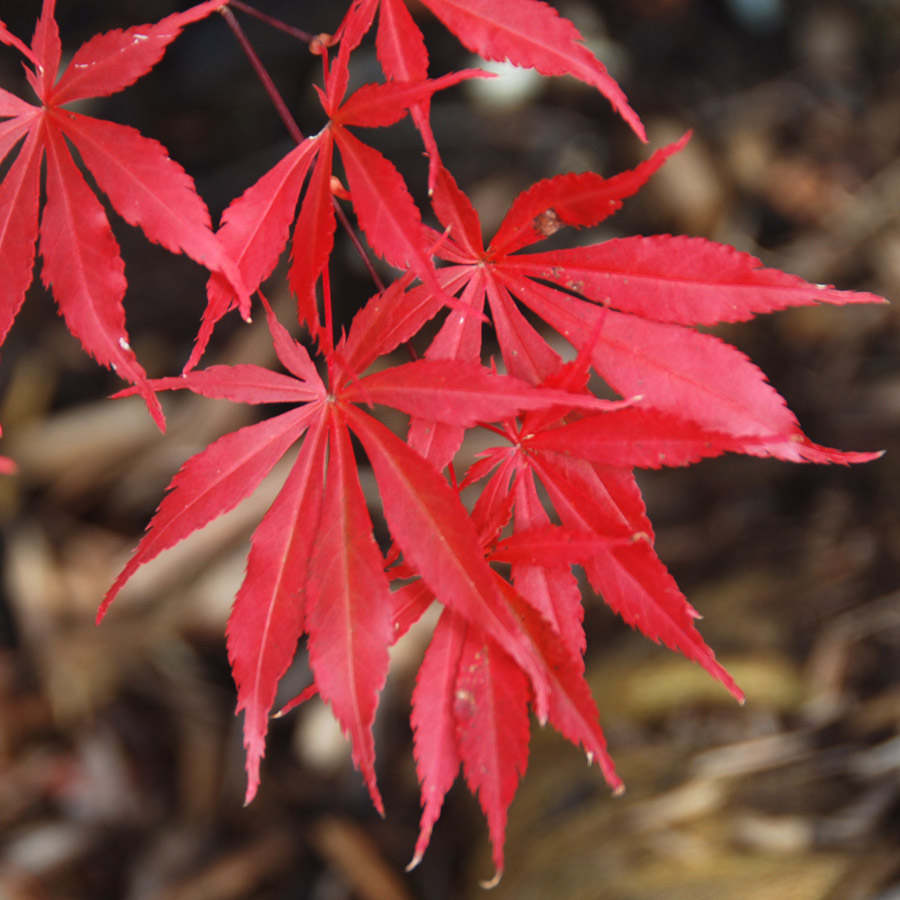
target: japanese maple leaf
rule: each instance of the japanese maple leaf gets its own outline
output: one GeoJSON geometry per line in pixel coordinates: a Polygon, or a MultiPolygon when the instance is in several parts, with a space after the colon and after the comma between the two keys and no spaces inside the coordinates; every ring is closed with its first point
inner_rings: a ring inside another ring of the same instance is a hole
{"type": "MultiPolygon", "coordinates": [[[[590,362],[597,373],[619,394],[661,414],[660,423],[681,419],[683,428],[694,428],[695,446],[708,434],[720,448],[796,461],[856,463],[872,456],[842,452],[814,445],[803,433],[784,400],[746,356],[714,335],[700,332],[694,326],[747,320],[757,314],[799,305],[883,302],[868,293],[840,291],[764,267],[753,256],[703,239],[666,236],[622,238],[574,248],[537,253],[518,252],[565,227],[593,226],[614,212],[688,139],[688,134],[631,171],[606,179],[593,173],[563,175],[540,182],[517,197],[490,244],[485,249],[477,213],[447,171],[441,168],[433,198],[434,211],[450,236],[436,245],[436,253],[449,263],[438,275],[445,290],[456,291],[474,315],[449,315],[426,354],[427,358],[478,359],[481,351],[481,321],[487,304],[508,372],[537,384],[559,367],[559,357],[520,312],[520,302],[579,350],[590,345],[590,362]]],[[[414,420],[409,443],[441,467],[451,459],[459,444],[459,431],[414,420]]],[[[417,296],[413,305],[428,307],[429,297],[417,296]]]]}
{"type": "MultiPolygon", "coordinates": [[[[617,83],[585,45],[583,37],[574,24],[541,0],[493,0],[489,3],[478,0],[424,0],[424,5],[472,52],[486,59],[509,62],[522,68],[532,68],[546,76],[570,75],[599,90],[642,140],[646,140],[643,126],[617,83]]],[[[418,81],[427,77],[428,55],[422,34],[402,0],[355,0],[336,34],[336,38],[345,41],[349,35],[356,41],[370,27],[377,9],[380,14],[375,47],[386,78],[403,81],[418,81]]],[[[413,117],[423,136],[432,164],[430,187],[434,186],[438,156],[429,122],[427,101],[420,101],[412,110],[413,117]]]]}
{"type": "MultiPolygon", "coordinates": [[[[411,720],[414,732],[414,753],[421,785],[423,810],[412,868],[422,859],[447,791],[462,768],[468,786],[477,796],[487,818],[497,880],[503,872],[506,813],[527,766],[531,685],[520,668],[489,636],[448,608],[442,614],[420,668],[413,695],[411,720]]],[[[549,687],[547,720],[574,744],[583,746],[590,761],[597,760],[609,784],[618,792],[623,787],[607,751],[596,707],[583,676],[583,636],[574,647],[557,619],[540,608],[541,597],[535,596],[524,578],[517,579],[515,589],[494,571],[497,586],[519,618],[548,672],[549,687]]],[[[509,490],[513,465],[502,462],[480,495],[472,514],[488,561],[512,563],[514,572],[536,563],[554,581],[553,590],[567,588],[573,579],[570,565],[590,561],[600,551],[631,539],[630,530],[615,528],[603,534],[541,524],[499,541],[500,533],[521,501],[517,486],[509,490]]],[[[575,608],[581,609],[576,585],[575,608]]]]}
{"type": "Polygon", "coordinates": [[[619,406],[591,396],[531,385],[473,363],[420,360],[364,375],[345,360],[333,359],[327,388],[306,352],[267,311],[276,352],[290,376],[249,365],[219,366],[149,382],[152,389],[184,389],[237,402],[293,404],[292,409],[223,437],[186,462],[177,473],[143,540],[104,599],[98,619],[138,568],[246,498],[294,443],[304,441],[282,490],[254,533],[245,581],[238,594],[228,626],[228,648],[238,689],[238,710],[243,710],[249,801],[256,791],[268,716],[279,680],[293,658],[298,639],[306,632],[315,685],[352,741],[354,761],[362,772],[377,808],[382,806],[375,782],[372,723],[388,664],[387,648],[394,635],[389,584],[357,475],[349,433],[357,436],[371,461],[388,526],[409,570],[449,607],[504,651],[529,679],[540,718],[559,706],[554,685],[560,676],[549,671],[546,653],[513,611],[486,560],[475,529],[455,490],[422,458],[360,406],[387,405],[413,416],[427,413],[463,429],[532,409],[600,410],[619,406]]]}
{"type": "Polygon", "coordinates": [[[117,93],[150,71],[185,25],[203,19],[222,4],[208,1],[154,23],[98,35],[81,45],[60,77],[61,44],[54,14],[54,0],[46,0],[29,48],[0,24],[0,40],[17,48],[28,59],[27,78],[40,103],[35,106],[0,88],[0,162],[22,140],[21,148],[0,186],[0,267],[4,274],[0,287],[0,342],[4,339],[18,313],[31,280],[38,234],[43,262],[42,280],[51,289],[69,330],[96,360],[136,386],[158,424],[163,427],[162,410],[128,342],[122,303],[126,288],[123,262],[104,209],[74,161],[67,141],[76,147],[83,162],[113,206],[129,224],[140,226],[148,238],[174,252],[182,252],[228,279],[241,297],[245,293],[239,274],[212,231],[208,211],[186,172],[170,158],[164,146],[131,128],[75,112],[66,104],[117,93]],[[46,200],[39,226],[40,170],[46,158],[46,200]]]}
{"type": "MultiPolygon", "coordinates": [[[[316,88],[329,123],[315,135],[304,140],[224,210],[218,236],[237,261],[243,281],[254,290],[271,274],[287,242],[304,182],[309,179],[294,226],[289,284],[298,302],[299,319],[317,336],[323,333],[317,305],[316,286],[325,269],[333,247],[335,222],[332,194],[334,149],[340,153],[356,218],[375,254],[397,268],[411,270],[438,295],[443,291],[435,276],[430,244],[423,233],[421,216],[399,170],[381,153],[359,140],[350,129],[387,127],[403,119],[411,106],[428,100],[435,92],[469,78],[489,75],[479,69],[456,72],[437,78],[364,85],[348,97],[349,59],[368,27],[359,18],[365,11],[353,6],[348,28],[333,61],[324,56],[324,89],[316,88]]],[[[191,368],[201,356],[216,321],[239,304],[232,285],[215,273],[208,283],[209,302],[195,349],[187,368],[191,368]]]]}

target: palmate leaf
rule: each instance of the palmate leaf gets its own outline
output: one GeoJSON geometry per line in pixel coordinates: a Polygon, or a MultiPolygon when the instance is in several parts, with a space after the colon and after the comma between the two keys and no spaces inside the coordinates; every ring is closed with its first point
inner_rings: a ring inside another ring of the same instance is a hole
{"type": "Polygon", "coordinates": [[[493,0],[488,4],[475,0],[423,0],[424,4],[447,26],[468,49],[485,58],[500,61],[507,60],[518,66],[533,68],[547,76],[571,75],[599,90],[640,138],[645,139],[645,132],[636,113],[630,107],[623,92],[604,67],[584,45],[582,37],[571,21],[559,16],[553,8],[540,0],[493,0]]]}
{"type": "Polygon", "coordinates": [[[344,732],[352,741],[354,762],[363,775],[376,809],[383,815],[383,804],[375,782],[373,725],[378,698],[386,678],[389,664],[388,648],[393,634],[389,584],[367,511],[346,426],[337,415],[329,423],[329,458],[319,524],[309,563],[306,591],[306,629],[308,633],[309,660],[320,695],[330,704],[344,732]]]}
{"type": "MultiPolygon", "coordinates": [[[[598,89],[641,139],[646,140],[644,128],[619,86],[584,44],[582,36],[574,25],[541,0],[504,0],[487,4],[465,0],[429,0],[425,4],[468,49],[486,59],[511,62],[518,66],[532,68],[545,75],[570,75],[598,89]]],[[[347,83],[346,63],[351,49],[355,48],[374,22],[375,10],[380,10],[375,49],[385,77],[392,81],[421,81],[427,77],[428,54],[422,34],[402,0],[353,0],[335,36],[340,42],[338,64],[329,71],[328,92],[342,97],[347,83]]],[[[429,98],[425,97],[410,106],[411,115],[422,136],[429,162],[429,193],[434,189],[440,165],[439,153],[430,124],[429,98]]]]}
{"type": "Polygon", "coordinates": [[[244,741],[248,779],[245,802],[249,803],[255,795],[259,782],[259,765],[265,751],[265,738],[278,684],[295,656],[297,644],[305,629],[306,589],[309,572],[308,562],[317,535],[322,503],[322,484],[325,461],[325,428],[317,421],[309,430],[287,481],[253,535],[246,576],[236,597],[227,628],[229,658],[238,693],[237,712],[244,711],[244,741]]]}
{"type": "MultiPolygon", "coordinates": [[[[103,601],[100,616],[138,568],[246,498],[295,442],[304,441],[287,481],[253,537],[246,578],[239,592],[228,627],[228,649],[238,687],[238,709],[243,711],[250,800],[257,788],[267,722],[277,687],[301,635],[306,633],[317,692],[328,702],[353,744],[353,754],[377,806],[381,804],[374,776],[373,719],[387,670],[387,648],[436,595],[474,629],[472,640],[490,643],[524,679],[540,719],[547,714],[554,674],[546,670],[545,648],[522,625],[486,559],[479,535],[454,489],[428,463],[361,408],[375,403],[410,413],[429,408],[460,429],[497,415],[516,417],[529,410],[619,408],[619,404],[558,389],[534,386],[475,364],[422,360],[361,376],[342,361],[338,380],[325,387],[305,349],[290,337],[265,304],[275,350],[291,376],[249,365],[219,366],[149,383],[154,390],[190,390],[205,396],[250,403],[294,403],[293,409],[223,437],[182,465],[142,541],[103,601]],[[413,591],[409,604],[395,605],[358,480],[349,431],[359,438],[373,465],[391,535],[404,554],[404,565],[427,590],[413,591]]],[[[496,840],[500,848],[498,797],[506,798],[510,790],[485,783],[496,840]]],[[[499,520],[484,523],[491,541],[512,511],[509,502],[499,520]]],[[[578,558],[593,549],[582,534],[578,558]]]]}
{"type": "MultiPolygon", "coordinates": [[[[335,224],[331,193],[332,156],[336,144],[346,172],[353,209],[374,253],[398,268],[409,268],[430,288],[431,294],[451,303],[437,278],[420,215],[402,175],[388,159],[347,131],[348,127],[384,127],[404,118],[412,105],[429,98],[435,93],[469,78],[487,76],[482,70],[463,70],[440,78],[416,82],[365,85],[345,99],[348,50],[369,26],[357,20],[375,12],[355,3],[346,21],[355,24],[354,34],[343,37],[338,57],[327,70],[325,89],[316,88],[324,110],[331,120],[328,127],[298,145],[224,210],[218,235],[227,252],[237,260],[240,282],[254,292],[275,268],[295,220],[289,283],[298,301],[299,320],[319,334],[315,289],[332,251],[335,224]],[[308,171],[316,162],[296,220],[295,213],[308,171]]],[[[245,318],[249,316],[249,306],[241,303],[231,283],[214,272],[207,286],[208,302],[198,339],[186,369],[194,368],[204,350],[216,323],[237,305],[245,318]]]]}
{"type": "Polygon", "coordinates": [[[467,627],[460,654],[454,692],[453,710],[456,729],[456,741],[466,781],[472,793],[477,795],[486,816],[493,849],[493,859],[498,880],[504,868],[503,850],[508,809],[527,766],[530,725],[528,714],[529,684],[522,671],[500,647],[473,628],[467,627]]]}
{"type": "MultiPolygon", "coordinates": [[[[5,275],[0,284],[0,339],[4,338],[17,314],[32,276],[37,227],[40,163],[47,156],[47,201],[41,221],[40,249],[43,260],[43,281],[51,288],[69,329],[96,360],[137,386],[157,424],[164,428],[163,413],[129,344],[122,304],[126,286],[123,263],[104,210],[74,162],[64,136],[70,140],[110,202],[128,223],[139,226],[149,239],[174,252],[182,252],[231,281],[239,296],[246,295],[238,270],[212,232],[207,209],[189,177],[160,144],[129,128],[62,109],[65,103],[115,93],[149,72],[184,26],[208,15],[220,5],[209,1],[153,24],[96,36],[78,49],[65,73],[57,80],[62,50],[52,0],[45,0],[27,56],[35,66],[25,71],[41,105],[33,106],[4,91],[0,97],[0,116],[12,117],[0,127],[0,156],[4,156],[27,133],[23,146],[0,186],[0,257],[5,275]]],[[[21,43],[7,34],[4,42],[22,49],[21,43]]]]}
{"type": "MultiPolygon", "coordinates": [[[[320,99],[328,120],[230,205],[213,240],[187,177],[164,158],[164,151],[128,129],[59,110],[52,103],[121,89],[153,65],[179,28],[213,9],[208,3],[141,29],[110,33],[87,43],[54,89],[61,49],[48,0],[30,49],[41,108],[0,92],[0,158],[23,142],[0,190],[0,261],[12,266],[11,295],[23,294],[38,234],[39,166],[48,159],[45,272],[61,283],[60,307],[83,334],[85,310],[109,323],[94,352],[121,367],[150,404],[157,390],[181,390],[251,404],[288,404],[289,410],[221,438],[181,466],[140,544],[107,595],[100,615],[138,568],[242,501],[299,441],[300,449],[281,490],[253,534],[246,572],[228,623],[227,638],[247,756],[247,802],[257,793],[268,725],[280,682],[304,636],[314,680],[288,707],[317,694],[332,707],[377,810],[384,809],[376,780],[373,726],[393,644],[435,601],[444,607],[417,677],[411,717],[423,808],[413,864],[422,858],[445,797],[460,770],[486,815],[498,877],[503,869],[507,811],[528,762],[529,709],[596,760],[613,791],[621,788],[585,678],[583,610],[574,564],[624,622],[702,666],[740,700],[743,695],[696,629],[696,614],[655,552],[653,531],[632,470],[686,464],[726,452],[845,464],[872,457],[818,447],[805,436],[783,399],[745,355],[697,327],[800,305],[875,301],[766,269],[754,257],[695,237],[626,238],[544,253],[533,246],[566,227],[586,229],[606,220],[687,142],[688,135],[619,175],[569,174],[540,181],[517,197],[486,248],[473,204],[441,164],[428,118],[433,93],[479,73],[463,71],[428,80],[428,55],[420,32],[403,0],[353,0],[335,36],[315,42],[325,67],[320,99]],[[152,240],[202,259],[211,271],[206,313],[184,377],[148,380],[130,365],[120,306],[124,280],[108,223],[70,157],[68,139],[113,205],[152,240]],[[194,369],[216,322],[233,307],[249,318],[249,293],[271,274],[290,239],[289,285],[322,359],[314,361],[263,303],[275,353],[287,374],[245,364],[194,369]],[[349,200],[369,250],[404,273],[363,305],[346,334],[331,334],[335,199],[349,200]],[[356,128],[388,127],[409,112],[424,137],[434,212],[443,231],[425,226],[402,173],[358,136],[356,128]],[[349,92],[351,59],[377,18],[376,51],[387,80],[349,92]],[[482,426],[506,444],[488,449],[458,485],[453,465],[466,430],[482,426]],[[372,469],[390,542],[387,559],[375,541],[355,440],[372,469]],[[385,357],[444,311],[423,358],[403,363],[385,357]],[[411,418],[405,442],[377,418],[382,405],[411,418]],[[74,198],[90,213],[83,235],[64,234],[74,198]],[[568,364],[547,341],[544,325],[562,335],[578,353],[568,364]],[[484,366],[484,324],[494,327],[501,358],[484,366]],[[623,399],[601,400],[590,391],[594,372],[623,399]],[[460,489],[483,482],[471,512],[460,501],[460,489]],[[81,262],[65,272],[50,240],[81,262]],[[332,178],[337,155],[349,192],[332,178]],[[169,186],[156,197],[157,177],[169,186]]],[[[600,89],[640,135],[640,124],[621,92],[570,24],[540,0],[425,0],[425,4],[471,49],[552,75],[570,74],[600,89]]],[[[7,329],[18,308],[14,298],[2,310],[7,329]]],[[[0,23],[0,42],[18,45],[0,23]]]]}
{"type": "MultiPolygon", "coordinates": [[[[473,212],[448,172],[442,172],[436,183],[434,209],[452,236],[436,251],[451,263],[448,269],[464,291],[475,281],[488,302],[507,370],[538,384],[546,378],[555,362],[553,354],[516,307],[517,299],[588,356],[596,372],[624,398],[695,423],[698,441],[706,431],[719,452],[729,450],[796,461],[858,462],[874,457],[821,448],[809,441],[783,399],[745,355],[718,338],[687,326],[748,319],[757,313],[795,305],[882,302],[876,295],[839,291],[765,268],[752,256],[698,238],[631,238],[547,253],[510,253],[545,238],[563,226],[585,227],[600,222],[641,186],[687,140],[687,135],[632,170],[609,179],[593,174],[556,176],[525,191],[515,200],[488,249],[481,253],[473,212]],[[452,239],[454,224],[463,235],[461,244],[452,239]],[[668,270],[664,261],[668,253],[676,260],[668,270]]],[[[479,310],[483,301],[474,294],[468,302],[479,310]]],[[[470,359],[474,350],[469,347],[455,358],[470,359]]],[[[440,331],[434,344],[445,339],[440,331]]]]}

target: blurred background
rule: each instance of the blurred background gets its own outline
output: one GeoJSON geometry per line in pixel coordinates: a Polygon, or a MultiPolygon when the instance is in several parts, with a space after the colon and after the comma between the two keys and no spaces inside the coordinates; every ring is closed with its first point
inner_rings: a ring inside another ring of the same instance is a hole
{"type": "MultiPolygon", "coordinates": [[[[260,796],[245,810],[242,748],[223,636],[225,618],[242,576],[249,535],[276,492],[278,472],[247,503],[142,570],[99,629],[92,624],[97,605],[136,543],[179,464],[220,434],[249,422],[254,410],[188,396],[165,397],[169,431],[161,437],[138,401],[104,399],[122,385],[84,355],[37,284],[4,345],[0,370],[1,451],[18,461],[19,475],[0,481],[0,897],[10,900],[421,900],[482,897],[478,882],[493,875],[486,831],[476,802],[456,784],[422,865],[407,876],[420,812],[408,721],[409,696],[428,630],[417,631],[397,651],[375,732],[386,821],[374,813],[339,734],[317,700],[273,725],[260,796]]],[[[726,456],[685,470],[640,474],[661,555],[704,618],[700,630],[749,696],[742,709],[699,668],[625,629],[597,599],[587,601],[588,674],[627,794],[613,800],[596,769],[558,735],[535,727],[529,771],[510,810],[506,873],[493,897],[586,900],[898,900],[900,891],[900,324],[895,307],[798,309],[719,331],[762,367],[814,441],[844,449],[889,451],[882,460],[848,470],[726,456]]],[[[900,4],[895,0],[558,0],[626,91],[648,128],[649,148],[641,145],[595,92],[571,79],[504,78],[439,94],[431,117],[445,162],[475,201],[489,234],[516,194],[541,177],[588,169],[611,175],[693,128],[693,140],[619,214],[588,235],[560,233],[563,241],[675,231],[720,240],[815,282],[900,297],[900,4]]],[[[290,148],[290,141],[222,20],[215,16],[186,30],[156,69],[132,88],[84,111],[135,126],[160,141],[194,177],[214,217],[290,148]]],[[[151,376],[177,373],[188,356],[204,304],[204,271],[149,244],[112,215],[130,283],[126,304],[131,343],[151,376]]],[[[310,85],[320,66],[301,43],[240,16],[306,134],[324,124],[310,85]]],[[[65,52],[98,31],[156,20],[180,7],[167,0],[58,0],[65,52]]],[[[218,328],[205,363],[274,362],[265,331],[234,319],[218,328]]],[[[371,138],[406,174],[424,210],[425,167],[417,134],[404,123],[371,138]]],[[[260,0],[259,8],[313,33],[335,29],[344,4],[260,0]]],[[[345,322],[374,289],[348,247],[340,246],[333,275],[345,322]]],[[[410,4],[429,41],[434,75],[471,63],[465,51],[420,5],[410,4]]],[[[11,31],[29,38],[40,4],[23,1],[1,11],[11,31]]],[[[28,97],[17,52],[0,47],[0,85],[28,97]]],[[[283,685],[285,701],[309,680],[302,654],[283,685]]],[[[359,83],[378,77],[371,47],[354,59],[359,83]]],[[[275,278],[271,295],[287,317],[291,303],[275,278]]]]}

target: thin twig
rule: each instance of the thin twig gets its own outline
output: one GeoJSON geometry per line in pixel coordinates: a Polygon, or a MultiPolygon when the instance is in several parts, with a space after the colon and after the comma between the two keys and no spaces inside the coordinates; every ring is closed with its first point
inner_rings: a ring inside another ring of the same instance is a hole
{"type": "Polygon", "coordinates": [[[303,134],[290,112],[285,102],[264,65],[252,46],[242,28],[228,6],[224,6],[219,11],[232,31],[248,58],[270,99],[293,140],[299,144],[304,140],[303,134]]]}
{"type": "Polygon", "coordinates": [[[280,20],[270,16],[239,0],[229,0],[229,6],[239,10],[264,22],[274,28],[299,39],[307,43],[311,43],[316,36],[288,24],[280,20]]]}
{"type": "MultiPolygon", "coordinates": [[[[219,10],[247,56],[290,135],[299,145],[304,139],[303,134],[272,79],[231,10],[226,6],[219,10]]],[[[372,261],[336,197],[332,196],[332,201],[338,221],[345,230],[379,292],[385,290],[385,285],[375,269],[372,261]]],[[[243,9],[244,4],[237,4],[231,0],[231,4],[243,9]]]]}

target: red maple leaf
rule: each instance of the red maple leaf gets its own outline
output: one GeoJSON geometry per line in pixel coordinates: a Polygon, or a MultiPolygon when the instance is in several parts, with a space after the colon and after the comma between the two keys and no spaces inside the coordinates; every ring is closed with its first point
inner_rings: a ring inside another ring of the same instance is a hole
{"type": "MultiPolygon", "coordinates": [[[[398,170],[350,129],[388,126],[412,111],[430,152],[428,105],[433,93],[474,74],[461,71],[428,81],[422,38],[401,0],[355,0],[332,41],[321,39],[325,86],[318,92],[329,123],[300,143],[227,209],[217,236],[238,275],[212,265],[207,309],[189,369],[183,377],[136,381],[126,393],[184,389],[233,402],[289,405],[289,409],[220,438],[181,466],[141,542],[104,599],[99,618],[138,568],[245,499],[296,444],[300,445],[283,486],[252,536],[247,571],[228,622],[228,650],[243,713],[249,801],[257,790],[269,717],[282,678],[305,635],[314,682],[294,703],[318,693],[332,708],[377,809],[383,806],[376,782],[373,724],[389,664],[388,648],[434,600],[445,606],[418,675],[411,711],[423,811],[413,864],[424,852],[447,791],[460,770],[486,813],[498,877],[502,870],[507,810],[527,764],[530,709],[596,760],[612,788],[620,788],[584,675],[581,595],[572,567],[581,565],[595,591],[630,625],[703,666],[738,699],[743,695],[695,628],[695,613],[653,548],[653,532],[633,469],[686,464],[727,451],[813,462],[863,462],[876,454],[846,453],[814,445],[759,369],[731,345],[696,328],[804,304],[878,302],[880,298],[807,283],[726,246],[695,238],[663,236],[626,238],[547,252],[521,252],[565,227],[592,227],[616,211],[687,140],[687,136],[621,175],[571,174],[544,180],[519,195],[486,248],[476,210],[432,151],[433,207],[444,233],[425,226],[398,170]],[[294,223],[289,283],[324,361],[324,375],[263,302],[274,347],[286,374],[247,364],[193,369],[216,321],[233,306],[249,313],[249,300],[235,285],[255,290],[274,268],[294,223]],[[338,341],[333,333],[329,273],[335,225],[332,174],[335,148],[342,161],[353,211],[374,254],[406,272],[367,302],[338,341]],[[350,57],[379,13],[376,47],[389,80],[348,93],[350,57]],[[360,444],[372,469],[392,545],[387,555],[376,541],[352,441],[360,444]],[[505,442],[485,452],[457,486],[452,465],[467,429],[483,427],[505,442]],[[423,359],[372,367],[440,314],[446,315],[423,359]],[[565,364],[521,306],[571,343],[577,358],[565,364]],[[411,424],[405,442],[375,416],[380,405],[405,413],[411,424]],[[485,366],[481,334],[487,319],[496,333],[501,359],[485,366]],[[588,389],[597,374],[623,399],[601,400],[588,389]],[[460,500],[460,489],[480,482],[482,491],[470,513],[460,500]]],[[[570,73],[600,88],[637,129],[637,119],[572,26],[539,0],[425,0],[426,5],[475,51],[554,74],[570,73]]],[[[37,184],[36,153],[62,159],[67,125],[31,127],[37,116],[0,94],[13,120],[8,135],[27,135],[13,185],[37,184]]],[[[49,59],[45,35],[26,53],[49,59]]]]}
{"type": "Polygon", "coordinates": [[[78,113],[65,106],[71,102],[115,94],[149,72],[185,25],[203,19],[222,4],[213,0],[147,25],[96,35],[76,50],[64,72],[58,77],[62,49],[54,13],[55,0],[46,0],[29,48],[0,23],[0,41],[18,48],[32,65],[25,72],[40,104],[35,106],[0,88],[0,147],[0,162],[23,137],[23,145],[0,186],[0,267],[4,274],[0,287],[0,343],[4,339],[18,313],[30,282],[39,232],[43,282],[52,291],[69,330],[95,359],[137,386],[155,420],[163,428],[163,413],[129,344],[122,303],[126,288],[123,262],[104,209],[75,163],[67,142],[73,144],[102,192],[127,223],[141,227],[148,239],[176,253],[182,252],[229,279],[241,296],[245,293],[238,272],[212,231],[208,211],[186,172],[170,158],[164,146],[131,128],[78,113]],[[46,200],[39,228],[40,170],[46,158],[46,200]]]}
{"type": "MultiPolygon", "coordinates": [[[[629,414],[632,427],[639,421],[661,440],[671,428],[673,444],[658,447],[657,464],[676,465],[730,450],[797,461],[858,462],[872,457],[822,448],[808,440],[782,398],[745,356],[720,339],[690,326],[750,320],[756,314],[799,305],[882,302],[872,294],[840,291],[767,268],[749,254],[699,238],[663,236],[624,238],[570,249],[526,254],[517,252],[567,226],[584,227],[598,224],[618,209],[690,136],[659,151],[632,171],[607,179],[593,173],[565,175],[539,182],[517,198],[485,250],[477,215],[446,169],[440,170],[433,199],[434,210],[450,236],[435,244],[437,253],[452,264],[439,271],[443,289],[457,291],[474,315],[449,316],[425,356],[470,360],[481,356],[480,318],[488,304],[507,371],[533,383],[541,383],[559,367],[559,358],[523,316],[515,301],[521,302],[580,351],[586,351],[592,368],[615,390],[648,412],[629,414]],[[712,443],[714,450],[701,451],[703,443],[712,443]],[[680,440],[682,457],[673,449],[680,440]]],[[[441,467],[451,459],[459,444],[459,432],[414,423],[409,442],[441,467]]],[[[415,303],[427,308],[435,299],[417,295],[415,303]]]]}
{"type": "MultiPolygon", "coordinates": [[[[224,210],[218,236],[237,261],[244,283],[254,290],[271,274],[288,240],[291,225],[307,174],[310,178],[294,225],[289,283],[298,303],[299,318],[317,335],[327,334],[317,308],[316,287],[326,267],[333,247],[335,219],[332,197],[332,166],[336,146],[346,174],[351,202],[358,222],[375,254],[398,268],[411,270],[439,296],[441,289],[436,277],[429,244],[421,227],[421,217],[401,173],[380,152],[360,141],[348,128],[374,128],[390,126],[404,118],[410,108],[428,100],[434,93],[468,78],[488,75],[480,70],[465,70],[437,78],[364,85],[348,97],[349,58],[372,22],[358,3],[350,9],[336,58],[331,65],[324,50],[324,89],[316,88],[329,123],[315,135],[305,139],[224,210]]],[[[208,307],[188,369],[201,357],[216,321],[240,303],[231,284],[215,273],[208,283],[208,307]]]]}
{"type": "Polygon", "coordinates": [[[449,605],[498,644],[536,683],[540,709],[546,709],[548,688],[543,662],[502,597],[465,511],[452,487],[424,460],[358,405],[384,404],[409,414],[428,413],[463,428],[530,409],[605,409],[611,404],[588,395],[531,386],[517,379],[492,372],[479,364],[420,360],[369,374],[337,365],[333,382],[325,387],[304,348],[292,340],[268,310],[268,319],[277,353],[291,377],[249,365],[213,367],[150,382],[152,390],[184,389],[237,402],[302,404],[296,408],[221,438],[181,467],[139,547],[105,598],[99,618],[135,570],[246,498],[294,443],[307,435],[285,485],[254,535],[247,574],[229,622],[229,651],[239,691],[239,709],[245,709],[245,742],[248,752],[248,801],[255,793],[268,718],[278,682],[293,657],[299,636],[308,632],[311,663],[319,691],[353,741],[355,761],[364,774],[375,804],[381,806],[374,779],[371,726],[387,667],[387,647],[392,638],[388,576],[376,546],[348,440],[351,430],[364,446],[373,467],[388,525],[411,570],[449,605]]]}

